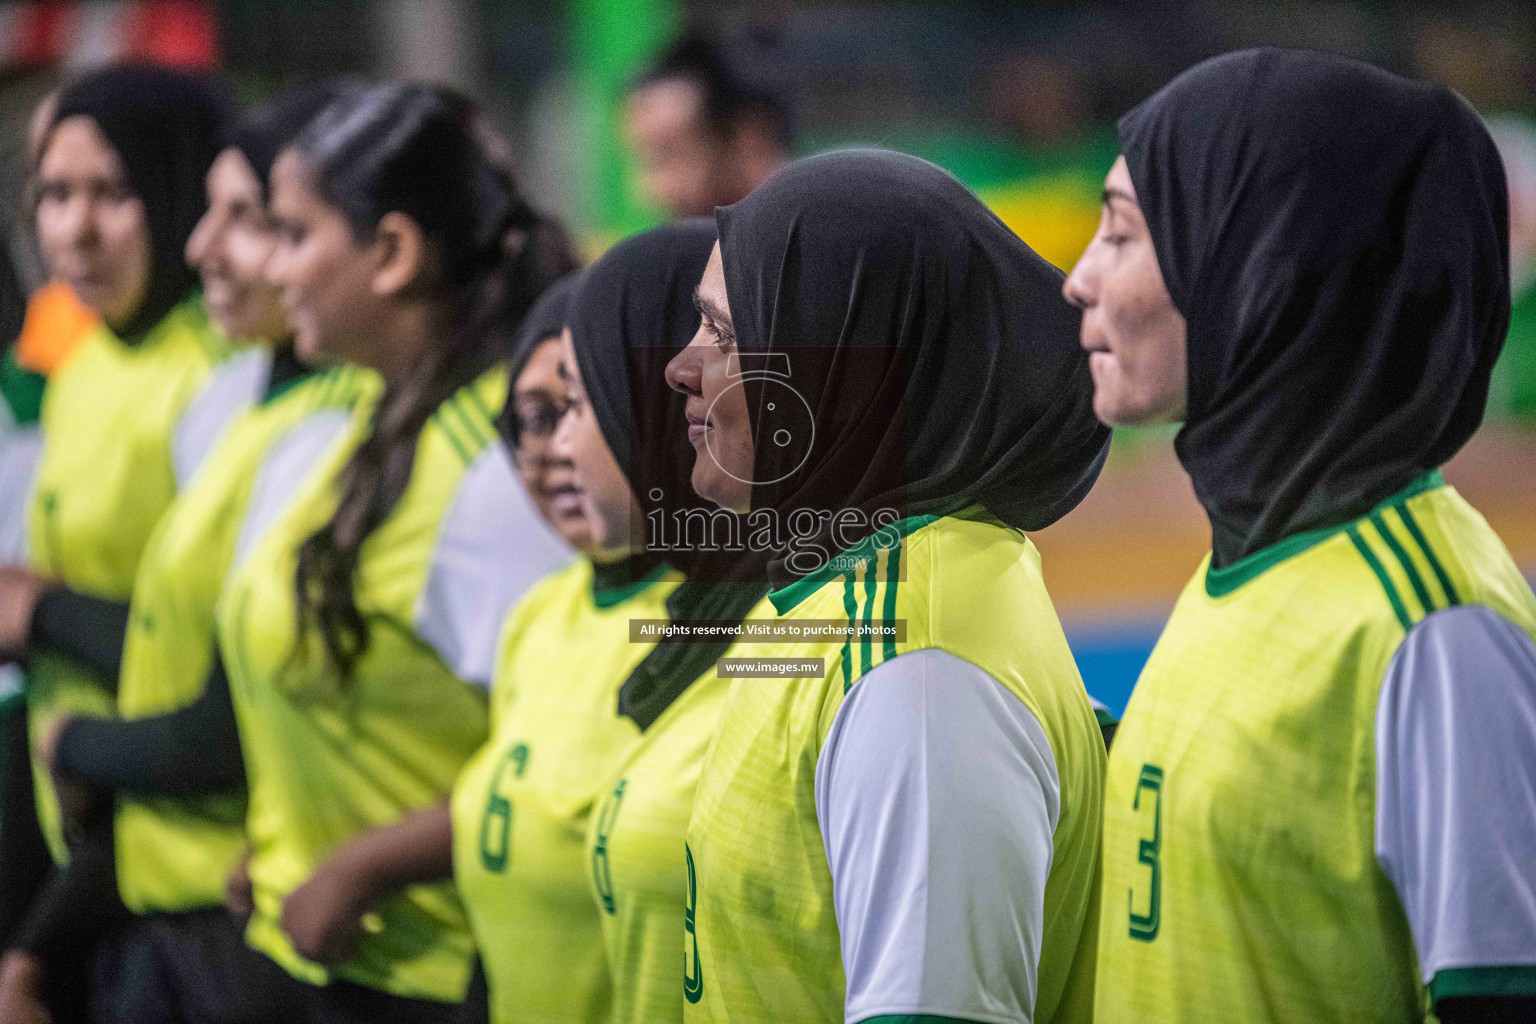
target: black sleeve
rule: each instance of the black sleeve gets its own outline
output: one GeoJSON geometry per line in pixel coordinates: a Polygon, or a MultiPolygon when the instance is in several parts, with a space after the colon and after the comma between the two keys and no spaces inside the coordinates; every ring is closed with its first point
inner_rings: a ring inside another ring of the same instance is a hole
{"type": "Polygon", "coordinates": [[[3,731],[3,766],[0,770],[0,786],[3,790],[3,809],[0,813],[0,948],[8,947],[26,919],[29,909],[52,869],[51,857],[37,821],[29,748],[26,703],[16,700],[0,710],[0,727],[3,731]]]}
{"type": "Polygon", "coordinates": [[[55,755],[58,774],[70,781],[141,794],[182,795],[237,788],[245,782],[242,756],[227,676],[221,659],[216,659],[202,695],[195,702],[168,714],[129,721],[83,717],[72,720],[59,737],[55,755]]]}
{"type": "Polygon", "coordinates": [[[1442,1024],[1526,1024],[1536,1020],[1536,996],[1467,996],[1442,999],[1435,1006],[1436,1013],[1442,1024]]]}
{"type": "Polygon", "coordinates": [[[80,960],[99,940],[129,917],[119,896],[116,877],[112,813],[97,814],[80,842],[71,847],[69,865],[54,869],[9,947],[31,953],[52,967],[80,960]]]}
{"type": "Polygon", "coordinates": [[[29,633],[29,642],[33,648],[44,648],[65,656],[92,672],[107,689],[116,693],[129,617],[129,603],[92,597],[61,587],[46,592],[40,597],[34,610],[29,633]]]}

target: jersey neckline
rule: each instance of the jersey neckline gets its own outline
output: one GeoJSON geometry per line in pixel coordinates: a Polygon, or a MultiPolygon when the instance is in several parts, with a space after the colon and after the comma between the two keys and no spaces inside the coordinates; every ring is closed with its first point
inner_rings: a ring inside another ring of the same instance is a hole
{"type": "Polygon", "coordinates": [[[1207,567],[1204,580],[1204,590],[1209,597],[1216,598],[1227,596],[1281,562],[1300,554],[1335,535],[1344,532],[1359,521],[1388,506],[1426,492],[1446,486],[1442,471],[1435,469],[1424,472],[1406,487],[1382,500],[1369,512],[1351,521],[1301,533],[1280,541],[1221,569],[1207,567]]]}
{"type": "Polygon", "coordinates": [[[844,574],[837,566],[873,556],[879,547],[889,546],[890,532],[895,532],[897,542],[942,517],[931,514],[905,517],[884,527],[828,560],[820,569],[770,593],[768,597],[779,615],[785,615],[828,582],[844,574]]]}
{"type": "Polygon", "coordinates": [[[601,586],[598,581],[597,564],[593,563],[594,574],[591,594],[594,604],[598,609],[605,610],[618,606],[637,596],[652,585],[664,579],[673,570],[665,561],[654,566],[643,577],[628,584],[620,586],[601,586]]]}

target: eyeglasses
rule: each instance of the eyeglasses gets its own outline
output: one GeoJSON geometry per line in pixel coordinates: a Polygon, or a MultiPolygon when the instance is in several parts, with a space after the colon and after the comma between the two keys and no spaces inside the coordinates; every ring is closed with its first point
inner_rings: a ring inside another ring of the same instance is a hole
{"type": "Polygon", "coordinates": [[[554,435],[569,404],[537,399],[531,399],[519,403],[515,411],[515,416],[519,445],[529,440],[548,441],[554,435]]]}

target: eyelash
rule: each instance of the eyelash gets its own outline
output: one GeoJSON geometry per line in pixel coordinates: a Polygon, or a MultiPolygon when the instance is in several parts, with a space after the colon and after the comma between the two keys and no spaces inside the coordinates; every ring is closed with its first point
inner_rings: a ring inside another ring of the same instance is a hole
{"type": "Polygon", "coordinates": [[[714,337],[716,347],[723,349],[734,343],[736,339],[732,333],[722,330],[716,322],[706,316],[703,321],[706,328],[714,337]]]}

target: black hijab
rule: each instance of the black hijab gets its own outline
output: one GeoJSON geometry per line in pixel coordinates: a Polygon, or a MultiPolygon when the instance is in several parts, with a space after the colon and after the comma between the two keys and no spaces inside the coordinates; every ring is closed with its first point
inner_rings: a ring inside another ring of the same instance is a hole
{"type": "Polygon", "coordinates": [[[1213,524],[1213,565],[1219,569],[1296,533],[1346,523],[1455,454],[1481,423],[1490,376],[1509,321],[1507,202],[1502,166],[1489,134],[1467,102],[1442,87],[1411,81],[1354,60],[1315,52],[1260,49],[1227,54],[1190,69],[1120,120],[1121,145],[1171,297],[1188,325],[1188,410],[1175,447],[1213,524]]]}
{"type": "MultiPolygon", "coordinates": [[[[745,199],[717,212],[728,297],[745,374],[765,352],[788,356],[789,383],[806,402],[776,401],[783,387],[762,376],[747,382],[747,399],[755,434],[753,509],[773,508],[786,520],[798,510],[894,509],[904,516],[951,513],[974,504],[1019,530],[1041,530],[1071,510],[1093,485],[1107,452],[1109,432],[1092,414],[1092,382],[1079,340],[1079,314],[1062,299],[1062,274],[1034,253],[954,177],[918,158],[882,151],[845,151],[793,163],[745,199]],[[791,420],[808,409],[814,431],[796,433],[791,420]]],[[[769,566],[776,583],[784,583],[816,566],[789,555],[769,566]]],[[[844,531],[821,550],[832,555],[854,540],[844,531]]]]}
{"type": "MultiPolygon", "coordinates": [[[[732,580],[727,569],[741,558],[738,552],[667,549],[667,536],[655,534],[655,516],[672,517],[684,510],[729,517],[695,495],[690,484],[695,455],[688,441],[684,397],[670,390],[664,376],[667,363],[693,336],[700,320],[691,300],[715,242],[715,226],[703,217],[655,229],[620,243],[586,271],[571,302],[569,322],[575,356],[600,429],[647,517],[649,535],[644,553],[635,555],[629,571],[642,575],[666,559],[686,577],[667,599],[670,620],[741,620],[767,591],[764,579],[732,580]]],[[[692,683],[709,671],[732,641],[702,642],[664,640],[651,649],[620,690],[618,710],[645,729],[692,683]]]]}
{"type": "Polygon", "coordinates": [[[198,278],[184,258],[185,243],[206,208],[205,176],[220,148],[222,134],[234,111],[226,93],[214,81],[172,70],[145,66],[119,66],[89,74],[62,92],[51,126],[78,114],[92,118],[119,156],[131,186],[145,206],[151,239],[149,284],[140,306],[116,334],[126,342],[137,342],[195,287],[198,278]]]}
{"type": "Polygon", "coordinates": [[[538,348],[548,340],[560,337],[566,325],[569,305],[582,275],[578,270],[560,278],[551,284],[532,305],[515,332],[507,361],[509,373],[507,399],[498,422],[499,432],[509,448],[515,451],[519,444],[518,418],[516,412],[515,390],[517,380],[538,348]]]}

